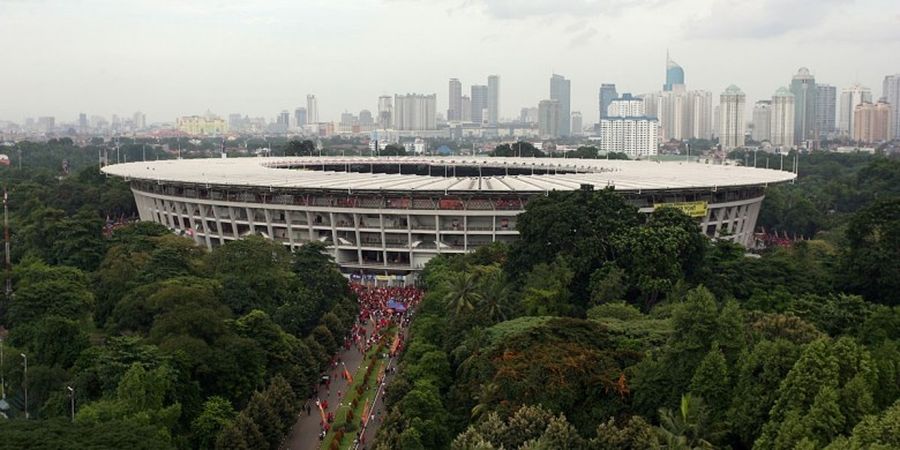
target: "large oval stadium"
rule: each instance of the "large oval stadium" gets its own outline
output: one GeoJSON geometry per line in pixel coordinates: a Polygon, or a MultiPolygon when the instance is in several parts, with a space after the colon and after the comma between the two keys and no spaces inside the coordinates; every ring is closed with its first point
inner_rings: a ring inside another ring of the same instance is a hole
{"type": "Polygon", "coordinates": [[[441,253],[464,253],[494,242],[509,242],[517,239],[516,218],[531,199],[556,190],[574,190],[589,186],[598,189],[611,187],[645,213],[663,205],[676,206],[697,219],[699,231],[709,236],[734,241],[745,246],[753,245],[755,225],[767,185],[794,180],[793,172],[685,162],[625,161],[539,158],[441,157],[285,157],[259,158],[186,159],[118,164],[102,168],[105,173],[129,180],[142,221],[156,221],[210,248],[252,234],[263,235],[292,249],[315,240],[328,245],[341,269],[349,273],[407,274],[421,269],[428,260],[441,253]]]}

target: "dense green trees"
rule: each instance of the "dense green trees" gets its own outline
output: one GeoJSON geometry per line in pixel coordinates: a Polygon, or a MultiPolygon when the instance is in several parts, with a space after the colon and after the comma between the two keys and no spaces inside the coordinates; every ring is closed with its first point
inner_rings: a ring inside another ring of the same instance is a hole
{"type": "Polygon", "coordinates": [[[9,330],[3,368],[12,417],[21,419],[24,402],[21,352],[28,356],[28,408],[33,421],[14,420],[0,425],[4,438],[0,448],[212,448],[219,442],[250,448],[275,448],[293,423],[300,401],[313,387],[334,343],[326,349],[316,342],[313,330],[320,328],[330,336],[344,336],[356,314],[348,285],[322,247],[314,244],[291,255],[280,246],[258,237],[232,243],[208,253],[189,240],[173,235],[162,225],[140,223],[104,231],[104,218],[134,212],[132,196],[124,183],[101,176],[94,166],[72,175],[48,176],[49,171],[0,169],[13,179],[10,194],[14,268],[12,279],[14,295],[0,303],[0,324],[9,330]],[[74,389],[78,411],[75,425],[55,419],[70,415],[66,385],[74,389]]]}
{"type": "Polygon", "coordinates": [[[900,266],[896,263],[900,258],[900,195],[877,201],[863,209],[851,219],[848,225],[846,235],[849,242],[842,255],[841,261],[840,280],[850,291],[859,293],[871,301],[894,306],[900,305],[900,266]]]}
{"type": "Polygon", "coordinates": [[[746,257],[746,250],[723,241],[711,242],[697,232],[696,222],[673,209],[663,208],[642,216],[612,190],[555,192],[531,201],[517,223],[522,238],[507,249],[498,246],[465,256],[442,256],[430,261],[421,275],[428,291],[418,313],[398,376],[386,398],[389,414],[379,435],[378,448],[536,449],[682,448],[795,449],[893,448],[900,383],[900,314],[894,284],[898,276],[895,187],[886,184],[896,176],[897,161],[867,157],[819,157],[806,176],[827,191],[812,195],[792,186],[770,191],[774,201],[802,202],[802,207],[782,202],[774,215],[792,230],[829,231],[824,237],[746,257]],[[430,417],[441,417],[441,425],[427,422],[430,417]]]}

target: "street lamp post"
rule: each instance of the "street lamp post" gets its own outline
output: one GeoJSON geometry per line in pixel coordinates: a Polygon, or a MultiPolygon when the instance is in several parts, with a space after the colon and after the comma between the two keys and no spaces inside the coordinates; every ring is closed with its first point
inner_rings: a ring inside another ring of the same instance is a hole
{"type": "Polygon", "coordinates": [[[24,368],[23,375],[24,404],[24,408],[25,416],[26,420],[29,419],[28,404],[28,384],[27,375],[28,361],[26,353],[20,353],[20,355],[23,359],[24,368]]]}
{"type": "Polygon", "coordinates": [[[67,385],[66,387],[69,393],[70,401],[71,416],[71,420],[74,424],[75,418],[75,389],[72,387],[67,385]]]}
{"type": "Polygon", "coordinates": [[[0,337],[0,399],[4,400],[6,399],[5,386],[5,380],[4,357],[3,348],[4,340],[0,337]]]}

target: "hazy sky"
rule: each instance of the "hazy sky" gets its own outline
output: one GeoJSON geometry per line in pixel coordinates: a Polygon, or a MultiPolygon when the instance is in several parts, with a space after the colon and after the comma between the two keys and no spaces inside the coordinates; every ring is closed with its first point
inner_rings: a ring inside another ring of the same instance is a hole
{"type": "Polygon", "coordinates": [[[183,114],[239,112],[253,116],[273,117],[281,110],[304,105],[307,92],[318,95],[321,120],[337,120],[342,111],[375,110],[378,95],[413,92],[438,94],[438,111],[447,111],[447,78],[459,77],[467,93],[470,84],[485,84],[489,73],[501,75],[501,117],[517,117],[519,110],[549,96],[549,76],[555,72],[572,79],[572,109],[583,111],[585,124],[597,121],[597,92],[601,82],[615,82],[620,91],[645,92],[661,89],[666,49],[685,70],[688,89],[710,89],[716,96],[732,82],[748,93],[748,105],[787,84],[799,66],[809,66],[819,82],[845,87],[858,80],[880,97],[883,75],[900,72],[900,0],[288,0],[266,1],[201,0],[0,0],[0,119],[19,121],[28,116],[55,115],[58,121],[75,121],[79,112],[104,115],[145,112],[149,122],[170,121],[183,114]]]}

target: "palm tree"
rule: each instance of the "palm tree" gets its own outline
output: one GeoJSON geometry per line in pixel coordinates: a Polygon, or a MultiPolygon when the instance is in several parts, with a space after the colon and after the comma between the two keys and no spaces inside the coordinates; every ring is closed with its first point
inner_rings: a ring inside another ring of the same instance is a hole
{"type": "Polygon", "coordinates": [[[479,290],[479,284],[476,274],[469,272],[458,273],[449,280],[447,286],[447,292],[443,299],[448,309],[454,311],[455,315],[459,316],[465,311],[471,311],[482,301],[482,296],[479,290]]]}
{"type": "Polygon", "coordinates": [[[706,421],[707,415],[705,406],[699,397],[692,397],[689,393],[681,397],[680,408],[674,412],[668,408],[659,409],[660,417],[660,426],[656,428],[663,441],[664,448],[675,450],[700,450],[713,449],[714,447],[707,439],[710,432],[706,427],[706,421]]]}
{"type": "Polygon", "coordinates": [[[479,402],[471,410],[471,420],[473,421],[488,411],[492,403],[495,403],[500,390],[500,386],[493,382],[483,384],[479,392],[473,395],[473,399],[479,402]]]}
{"type": "Polygon", "coordinates": [[[497,271],[488,273],[482,278],[480,291],[482,296],[480,307],[483,314],[491,324],[503,321],[508,318],[508,311],[509,287],[505,280],[501,271],[497,271]]]}

